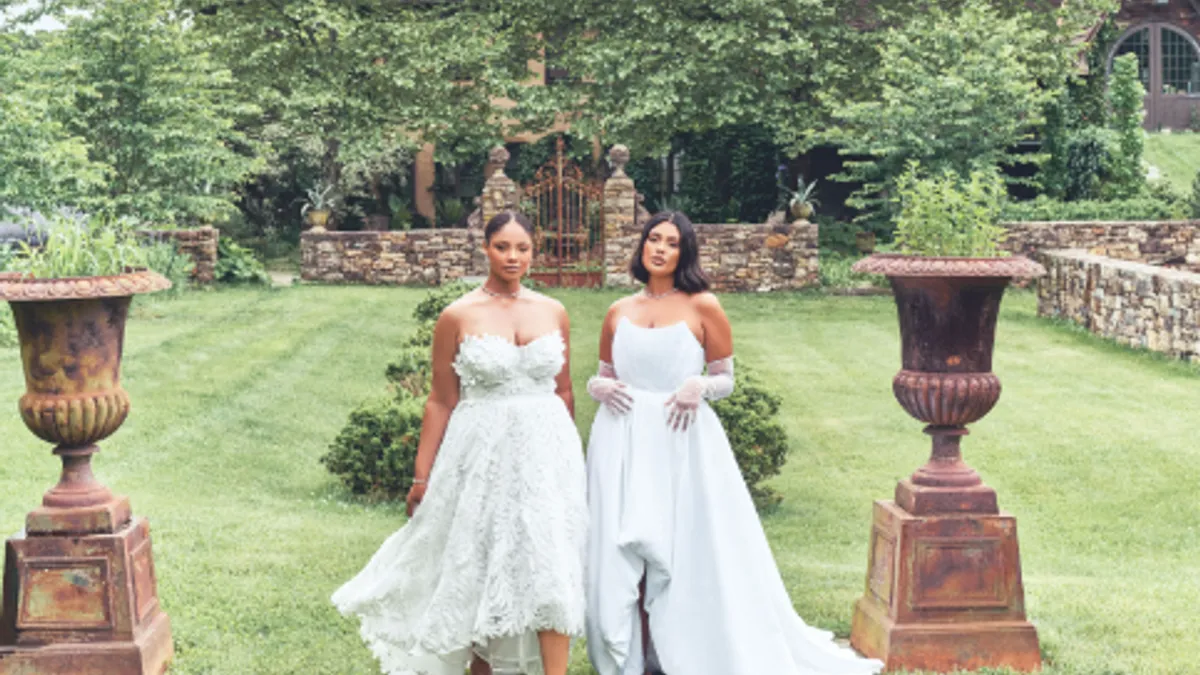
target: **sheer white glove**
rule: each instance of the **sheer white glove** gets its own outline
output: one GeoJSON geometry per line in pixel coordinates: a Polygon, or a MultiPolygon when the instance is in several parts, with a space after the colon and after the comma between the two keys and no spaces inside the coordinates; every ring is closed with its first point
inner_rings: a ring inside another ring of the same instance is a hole
{"type": "Polygon", "coordinates": [[[632,397],[626,389],[626,385],[617,379],[614,367],[609,363],[601,361],[596,375],[589,379],[586,389],[591,398],[602,404],[614,414],[619,415],[629,412],[632,404],[632,397]]]}
{"type": "Polygon", "coordinates": [[[729,396],[734,388],[734,375],[733,356],[707,363],[707,376],[694,376],[685,380],[679,388],[665,403],[668,410],[668,426],[677,431],[686,430],[694,420],[701,402],[705,400],[717,400],[729,396]]]}

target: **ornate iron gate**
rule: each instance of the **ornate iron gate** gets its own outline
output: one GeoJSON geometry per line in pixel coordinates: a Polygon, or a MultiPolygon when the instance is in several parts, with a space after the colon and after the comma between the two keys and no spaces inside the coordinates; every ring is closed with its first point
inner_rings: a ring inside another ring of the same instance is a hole
{"type": "Polygon", "coordinates": [[[533,183],[523,187],[524,209],[536,227],[534,259],[530,277],[553,286],[584,287],[602,285],[604,280],[604,231],[603,184],[587,180],[579,166],[565,156],[563,137],[557,139],[555,156],[537,171],[533,183]]]}

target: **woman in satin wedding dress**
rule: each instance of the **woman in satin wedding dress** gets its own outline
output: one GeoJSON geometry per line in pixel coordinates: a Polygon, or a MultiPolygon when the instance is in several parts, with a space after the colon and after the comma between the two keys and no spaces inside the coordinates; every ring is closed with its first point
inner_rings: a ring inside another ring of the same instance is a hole
{"type": "Polygon", "coordinates": [[[485,246],[491,268],[487,282],[446,308],[434,327],[432,392],[426,405],[412,489],[408,496],[409,522],[386,541],[362,571],[333,595],[332,601],[343,614],[361,619],[361,634],[388,675],[462,675],[469,662],[472,674],[566,675],[570,636],[582,635],[584,624],[584,565],[587,525],[586,480],[581,444],[574,422],[568,355],[569,322],[561,303],[523,288],[519,282],[531,263],[533,227],[523,215],[506,211],[485,226],[485,246]]]}
{"type": "Polygon", "coordinates": [[[668,675],[856,675],[879,672],[883,665],[835,645],[831,634],[806,625],[795,612],[720,421],[706,402],[727,396],[734,388],[731,325],[699,268],[697,238],[691,222],[682,213],[662,213],[647,222],[630,270],[646,289],[613,304],[602,326],[599,373],[588,382],[588,393],[602,404],[592,428],[587,457],[591,524],[588,556],[587,641],[589,656],[600,675],[640,675],[644,672],[664,672],[668,675]]]}

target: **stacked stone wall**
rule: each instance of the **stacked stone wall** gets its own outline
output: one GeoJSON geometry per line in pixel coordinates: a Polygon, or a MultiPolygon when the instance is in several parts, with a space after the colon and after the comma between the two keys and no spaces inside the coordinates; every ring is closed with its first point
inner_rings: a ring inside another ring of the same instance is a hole
{"type": "Polygon", "coordinates": [[[471,228],[376,232],[305,232],[301,240],[302,280],[332,283],[353,283],[377,285],[437,285],[467,276],[483,275],[487,273],[486,259],[481,250],[483,238],[482,230],[471,228]]]}
{"type": "Polygon", "coordinates": [[[1038,312],[1040,316],[1070,321],[1097,335],[1128,346],[1156,351],[1188,361],[1196,360],[1200,351],[1200,274],[1100,256],[1081,250],[1042,251],[1036,256],[1049,272],[1038,283],[1038,312]]]}
{"type": "Polygon", "coordinates": [[[139,233],[148,240],[169,242],[175,244],[180,254],[190,256],[195,264],[192,275],[194,280],[201,283],[212,283],[215,279],[215,271],[218,255],[219,231],[211,226],[182,230],[147,230],[139,233]]]}

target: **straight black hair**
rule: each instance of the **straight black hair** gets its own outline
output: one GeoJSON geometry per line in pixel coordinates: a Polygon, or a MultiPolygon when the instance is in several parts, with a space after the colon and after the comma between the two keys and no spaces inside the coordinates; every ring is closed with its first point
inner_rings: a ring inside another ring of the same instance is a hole
{"type": "Polygon", "coordinates": [[[659,224],[670,223],[678,229],[680,235],[678,263],[674,273],[674,283],[676,288],[691,295],[708,290],[710,286],[708,278],[700,266],[698,241],[694,226],[688,217],[682,212],[671,211],[657,213],[647,221],[630,265],[630,271],[633,277],[645,285],[649,280],[650,276],[642,261],[645,244],[652,230],[659,224]]]}
{"type": "Polygon", "coordinates": [[[485,242],[490,242],[495,233],[503,227],[511,222],[515,222],[521,226],[532,238],[535,236],[535,230],[530,220],[521,212],[514,210],[506,210],[499,213],[487,222],[484,229],[485,242]]]}

